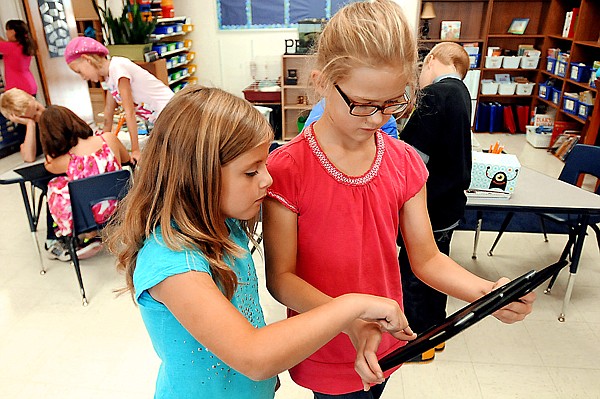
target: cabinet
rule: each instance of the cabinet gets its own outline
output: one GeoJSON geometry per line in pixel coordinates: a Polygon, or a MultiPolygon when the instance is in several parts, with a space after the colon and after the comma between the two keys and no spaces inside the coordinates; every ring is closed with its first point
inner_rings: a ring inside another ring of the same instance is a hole
{"type": "Polygon", "coordinates": [[[152,49],[157,52],[160,58],[165,60],[167,83],[171,89],[175,92],[179,91],[188,84],[193,84],[197,82],[197,78],[194,76],[197,67],[193,62],[195,56],[195,52],[191,50],[192,43],[192,39],[186,39],[185,36],[193,30],[193,25],[188,22],[186,17],[176,17],[172,18],[157,18],[157,25],[154,32],[151,36],[152,45],[152,49]]]}
{"type": "Polygon", "coordinates": [[[282,81],[281,92],[282,136],[282,140],[290,140],[296,136],[299,132],[298,125],[298,117],[302,115],[308,115],[313,105],[312,87],[310,84],[310,73],[314,56],[310,55],[305,55],[287,54],[282,56],[282,81]]]}
{"type": "MultiPolygon", "coordinates": [[[[528,0],[524,1],[508,0],[433,0],[436,17],[430,21],[430,40],[420,40],[425,51],[440,41],[440,32],[441,22],[450,20],[461,21],[460,39],[454,41],[462,43],[477,43],[480,48],[480,60],[475,69],[480,71],[481,79],[493,79],[497,73],[508,74],[512,77],[524,77],[537,84],[531,95],[520,95],[482,94],[480,89],[477,95],[477,104],[475,114],[482,103],[498,103],[504,106],[525,106],[532,110],[541,105],[556,109],[556,121],[573,121],[581,126],[583,142],[591,144],[596,143],[597,133],[600,122],[600,106],[594,108],[587,120],[562,110],[562,93],[590,90],[596,95],[597,91],[586,83],[580,83],[569,79],[570,67],[565,77],[560,77],[546,71],[546,52],[548,48],[558,47],[571,53],[571,61],[589,64],[600,59],[600,44],[598,43],[600,27],[597,22],[600,18],[600,3],[596,0],[528,0]],[[532,69],[514,68],[485,68],[485,55],[489,47],[499,47],[504,50],[516,51],[521,44],[531,45],[542,52],[538,66],[532,69]],[[555,84],[562,90],[557,104],[539,97],[539,84],[554,78],[555,84]],[[566,12],[578,6],[580,10],[573,38],[563,38],[562,33],[566,12]],[[508,29],[514,18],[528,18],[529,22],[523,34],[517,35],[508,33],[508,29]]],[[[504,127],[492,132],[505,132],[504,127]]]]}

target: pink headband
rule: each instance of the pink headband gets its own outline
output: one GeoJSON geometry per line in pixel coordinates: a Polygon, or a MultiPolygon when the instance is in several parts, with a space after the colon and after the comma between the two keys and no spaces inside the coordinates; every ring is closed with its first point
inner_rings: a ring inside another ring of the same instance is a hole
{"type": "Polygon", "coordinates": [[[109,54],[109,50],[103,45],[97,41],[91,38],[78,36],[74,38],[67,44],[64,55],[67,64],[69,64],[80,57],[81,55],[88,54],[96,54],[102,56],[106,56],[109,54]]]}

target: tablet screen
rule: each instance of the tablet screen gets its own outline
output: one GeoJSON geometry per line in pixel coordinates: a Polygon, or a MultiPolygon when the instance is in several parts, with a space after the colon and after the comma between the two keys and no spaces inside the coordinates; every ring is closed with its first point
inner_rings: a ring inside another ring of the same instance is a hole
{"type": "Polygon", "coordinates": [[[397,366],[413,358],[445,341],[508,304],[517,300],[536,288],[553,275],[558,273],[569,262],[562,260],[539,271],[530,271],[491,292],[450,315],[440,324],[433,326],[422,333],[414,340],[409,342],[404,346],[383,357],[379,362],[384,371],[397,366]]]}

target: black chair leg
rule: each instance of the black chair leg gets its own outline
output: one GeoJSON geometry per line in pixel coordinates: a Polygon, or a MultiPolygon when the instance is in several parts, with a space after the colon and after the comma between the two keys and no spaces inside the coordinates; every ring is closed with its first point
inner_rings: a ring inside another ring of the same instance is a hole
{"type": "Polygon", "coordinates": [[[545,224],[544,220],[542,216],[540,216],[540,223],[545,242],[548,242],[548,239],[546,231],[545,224]]]}
{"type": "Polygon", "coordinates": [[[72,263],[74,267],[78,281],[82,298],[82,306],[88,306],[88,300],[87,300],[83,283],[80,266],[79,260],[77,256],[76,249],[76,243],[77,237],[68,237],[67,241],[69,253],[70,253],[72,263]]]}
{"type": "Polygon", "coordinates": [[[593,230],[595,232],[598,245],[598,246],[600,252],[600,228],[597,226],[599,225],[591,224],[588,226],[591,227],[593,230]]]}
{"type": "MultiPolygon", "coordinates": [[[[571,251],[576,241],[576,236],[573,229],[569,229],[568,241],[565,246],[561,255],[560,260],[562,261],[568,258],[571,262],[571,251]]],[[[545,294],[550,294],[553,286],[557,278],[560,271],[551,277],[550,281],[547,287],[544,291],[545,294]]]]}
{"type": "Polygon", "coordinates": [[[488,253],[488,256],[493,256],[493,251],[498,243],[501,237],[506,230],[511,220],[514,215],[514,212],[508,212],[503,222],[502,223],[500,230],[493,244],[488,253]]]}

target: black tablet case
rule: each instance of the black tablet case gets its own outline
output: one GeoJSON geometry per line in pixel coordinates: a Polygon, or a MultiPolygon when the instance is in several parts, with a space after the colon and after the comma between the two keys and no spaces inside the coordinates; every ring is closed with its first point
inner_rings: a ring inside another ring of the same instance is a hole
{"type": "Polygon", "coordinates": [[[496,289],[447,317],[443,322],[428,329],[422,333],[414,340],[409,342],[404,346],[383,357],[379,362],[381,368],[385,371],[397,366],[434,347],[452,337],[508,304],[517,300],[536,288],[567,265],[568,261],[562,260],[539,271],[533,270],[496,289]]]}

